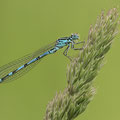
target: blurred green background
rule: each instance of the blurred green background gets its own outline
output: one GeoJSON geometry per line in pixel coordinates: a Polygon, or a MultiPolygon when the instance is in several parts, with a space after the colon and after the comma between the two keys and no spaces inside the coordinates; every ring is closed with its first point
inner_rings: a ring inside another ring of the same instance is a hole
{"type": "MultiPolygon", "coordinates": [[[[72,33],[76,32],[80,33],[81,40],[87,39],[88,30],[90,25],[95,23],[97,17],[104,8],[107,12],[111,8],[115,7],[120,4],[120,0],[55,0],[0,0],[0,56],[0,66],[9,62],[26,54],[33,52],[41,47],[54,41],[59,37],[68,36],[72,33]]],[[[54,54],[46,57],[32,70],[27,74],[18,80],[11,82],[7,84],[0,84],[0,120],[42,120],[46,110],[46,106],[51,99],[55,96],[56,92],[64,89],[67,85],[66,78],[66,70],[69,60],[64,57],[62,53],[63,49],[54,54]]],[[[94,98],[94,99],[88,106],[87,110],[81,115],[74,120],[120,120],[120,93],[119,95],[120,87],[120,53],[119,55],[120,47],[120,39],[117,38],[114,42],[110,51],[107,55],[105,61],[108,61],[101,70],[95,81],[95,85],[97,89],[97,93],[94,98]]]]}

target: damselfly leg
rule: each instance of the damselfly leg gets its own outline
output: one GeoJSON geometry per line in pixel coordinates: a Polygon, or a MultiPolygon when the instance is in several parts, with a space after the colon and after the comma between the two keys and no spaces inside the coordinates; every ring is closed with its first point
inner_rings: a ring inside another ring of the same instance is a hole
{"type": "MultiPolygon", "coordinates": [[[[73,42],[71,45],[71,49],[76,50],[83,50],[85,48],[81,47],[83,48],[75,48],[74,45],[77,44],[85,43],[85,41],[80,41],[82,42],[76,42],[78,43],[73,42]]],[[[68,45],[64,52],[63,51],[63,55],[64,55],[71,60],[72,60],[72,57],[67,55],[70,48],[70,44],[68,44],[68,45]]]]}
{"type": "Polygon", "coordinates": [[[64,52],[63,51],[63,55],[67,57],[68,59],[72,60],[71,56],[68,56],[67,54],[70,48],[70,44],[68,44],[68,45],[64,52]]]}
{"type": "Polygon", "coordinates": [[[85,41],[80,41],[82,42],[76,42],[78,43],[72,42],[71,49],[76,50],[83,50],[85,48],[81,47],[83,48],[75,48],[74,46],[75,44],[79,44],[83,43],[84,45],[85,41]]]}

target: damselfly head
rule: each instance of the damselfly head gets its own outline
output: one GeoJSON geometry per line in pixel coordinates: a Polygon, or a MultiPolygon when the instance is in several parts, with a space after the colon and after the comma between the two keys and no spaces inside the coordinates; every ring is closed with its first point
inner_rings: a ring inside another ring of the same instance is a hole
{"type": "Polygon", "coordinates": [[[71,35],[72,40],[76,40],[79,39],[79,35],[76,33],[75,33],[71,35]]]}

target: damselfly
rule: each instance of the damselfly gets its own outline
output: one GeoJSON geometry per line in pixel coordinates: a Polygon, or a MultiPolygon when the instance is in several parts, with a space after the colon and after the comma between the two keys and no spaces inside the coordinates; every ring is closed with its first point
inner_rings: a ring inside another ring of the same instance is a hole
{"type": "Polygon", "coordinates": [[[45,47],[38,50],[31,54],[29,54],[23,57],[9,63],[1,67],[0,68],[0,83],[7,81],[16,79],[21,76],[23,75],[36,65],[41,59],[42,58],[50,54],[53,54],[54,53],[65,46],[67,46],[67,47],[63,53],[66,56],[70,59],[70,58],[67,54],[70,47],[71,45],[71,49],[77,50],[81,50],[84,48],[74,48],[74,44],[85,43],[83,42],[85,41],[78,42],[76,43],[75,40],[79,39],[79,38],[78,34],[73,34],[69,37],[64,37],[57,40],[53,43],[45,47]]]}

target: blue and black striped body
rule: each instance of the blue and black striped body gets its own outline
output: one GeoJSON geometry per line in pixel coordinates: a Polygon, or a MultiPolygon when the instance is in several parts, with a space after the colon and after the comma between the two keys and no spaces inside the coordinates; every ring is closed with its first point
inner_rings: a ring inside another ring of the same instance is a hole
{"type": "Polygon", "coordinates": [[[36,58],[33,59],[27,63],[21,66],[17,69],[11,72],[4,77],[0,79],[0,83],[4,81],[4,80],[18,72],[26,67],[31,64],[35,62],[45,56],[49,54],[49,52],[47,52],[41,55],[36,58]]]}
{"type": "MultiPolygon", "coordinates": [[[[73,42],[74,39],[78,39],[78,38],[77,34],[76,36],[73,37],[77,37],[75,38],[71,38],[74,36],[67,37],[61,38],[57,40],[53,47],[49,49],[40,55],[32,59],[24,64],[17,68],[5,75],[1,78],[0,79],[0,83],[1,83],[8,79],[8,78],[13,76],[29,66],[30,66],[38,61],[42,58],[50,54],[53,54],[54,53],[65,46],[67,46],[72,42],[73,42]]],[[[39,53],[41,53],[40,50],[39,53]]],[[[8,69],[7,66],[6,69],[8,69]]],[[[6,70],[4,69],[3,69],[4,71],[6,70]]],[[[9,66],[11,67],[10,64],[9,66]]],[[[19,62],[18,60],[17,62],[19,62]]],[[[2,67],[0,68],[2,69],[2,67]]],[[[2,74],[2,70],[1,71],[2,74]]]]}

